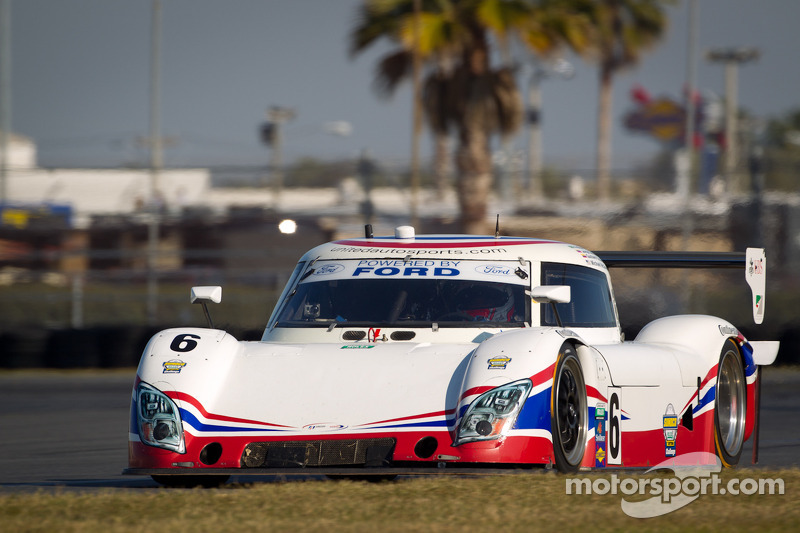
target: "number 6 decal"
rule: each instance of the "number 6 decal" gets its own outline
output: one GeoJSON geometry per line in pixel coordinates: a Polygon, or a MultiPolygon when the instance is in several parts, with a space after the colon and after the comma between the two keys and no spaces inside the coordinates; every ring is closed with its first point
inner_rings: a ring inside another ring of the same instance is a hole
{"type": "Polygon", "coordinates": [[[170,350],[177,352],[188,352],[194,350],[198,344],[196,340],[202,338],[198,335],[190,334],[180,334],[175,337],[170,345],[170,350]]]}
{"type": "Polygon", "coordinates": [[[607,464],[612,465],[621,465],[621,411],[620,406],[621,388],[617,387],[608,387],[609,398],[608,403],[608,412],[609,420],[607,438],[607,464]]]}

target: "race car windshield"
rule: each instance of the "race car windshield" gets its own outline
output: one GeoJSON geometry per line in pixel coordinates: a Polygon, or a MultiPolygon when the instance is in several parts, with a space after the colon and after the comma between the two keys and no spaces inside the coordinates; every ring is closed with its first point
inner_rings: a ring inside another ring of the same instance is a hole
{"type": "Polygon", "coordinates": [[[524,290],[529,287],[528,271],[517,266],[463,261],[455,266],[441,266],[441,261],[427,261],[430,265],[408,266],[399,261],[399,265],[371,267],[357,264],[337,263],[323,263],[299,282],[294,291],[289,294],[277,318],[277,327],[327,327],[331,325],[401,327],[430,327],[434,323],[442,327],[521,327],[530,322],[528,300],[524,290]]]}

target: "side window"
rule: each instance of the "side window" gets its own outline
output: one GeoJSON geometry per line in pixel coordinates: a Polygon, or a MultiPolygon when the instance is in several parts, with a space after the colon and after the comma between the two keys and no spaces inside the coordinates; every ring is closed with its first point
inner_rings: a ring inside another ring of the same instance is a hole
{"type": "Polygon", "coordinates": [[[291,275],[274,308],[272,315],[268,321],[267,328],[268,330],[272,326],[277,317],[280,313],[290,289],[294,286],[301,272],[303,273],[306,263],[301,261],[297,265],[291,275]]]}
{"type": "MultiPolygon", "coordinates": [[[[557,305],[558,314],[564,326],[579,327],[616,327],[616,319],[610,289],[607,278],[602,272],[589,268],[576,265],[555,263],[542,263],[542,285],[569,285],[571,289],[571,302],[557,305]]],[[[556,326],[557,322],[550,305],[541,305],[541,325],[556,326]]]]}

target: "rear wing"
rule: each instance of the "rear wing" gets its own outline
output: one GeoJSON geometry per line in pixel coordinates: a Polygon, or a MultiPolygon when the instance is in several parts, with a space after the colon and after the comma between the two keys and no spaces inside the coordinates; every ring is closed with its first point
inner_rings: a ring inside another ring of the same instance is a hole
{"type": "Polygon", "coordinates": [[[751,289],[753,306],[753,317],[755,324],[763,323],[765,304],[766,269],[765,253],[763,248],[748,248],[745,253],[737,252],[674,252],[656,251],[638,252],[616,251],[604,251],[594,252],[605,264],[609,268],[718,268],[741,268],[745,270],[745,278],[751,289]]]}

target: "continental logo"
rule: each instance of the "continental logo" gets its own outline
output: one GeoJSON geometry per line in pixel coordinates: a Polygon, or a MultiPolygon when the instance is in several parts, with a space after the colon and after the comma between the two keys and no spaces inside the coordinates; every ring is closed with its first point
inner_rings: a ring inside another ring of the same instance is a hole
{"type": "Polygon", "coordinates": [[[172,373],[180,373],[187,363],[177,359],[173,359],[165,362],[162,364],[163,368],[163,374],[172,373]]]}
{"type": "Polygon", "coordinates": [[[508,357],[493,357],[488,360],[488,369],[506,369],[507,365],[511,362],[512,359],[508,357]]]}

